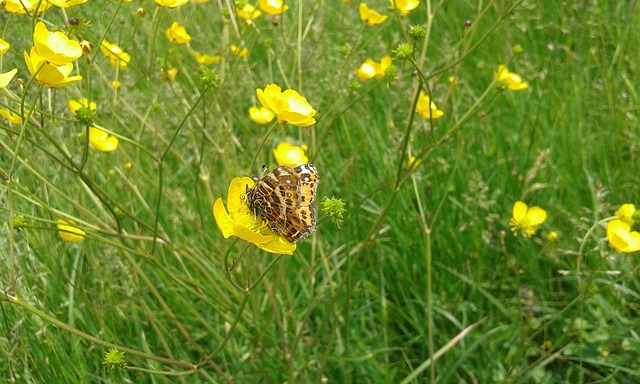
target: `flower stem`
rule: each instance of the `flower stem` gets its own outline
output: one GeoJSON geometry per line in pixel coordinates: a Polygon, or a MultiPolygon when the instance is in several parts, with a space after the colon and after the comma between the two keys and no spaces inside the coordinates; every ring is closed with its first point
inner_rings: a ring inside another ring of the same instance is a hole
{"type": "Polygon", "coordinates": [[[257,149],[253,159],[250,165],[250,168],[254,168],[253,167],[257,158],[261,152],[268,138],[274,130],[278,123],[276,120],[272,125],[269,130],[265,135],[258,149],[257,149]]]}
{"type": "Polygon", "coordinates": [[[0,301],[4,301],[21,307],[28,312],[40,318],[46,322],[90,342],[109,348],[114,348],[132,355],[159,362],[164,364],[176,366],[187,369],[194,370],[199,367],[186,361],[176,360],[157,356],[116,344],[105,341],[83,332],[55,318],[15,297],[10,295],[4,291],[0,291],[0,301]]]}

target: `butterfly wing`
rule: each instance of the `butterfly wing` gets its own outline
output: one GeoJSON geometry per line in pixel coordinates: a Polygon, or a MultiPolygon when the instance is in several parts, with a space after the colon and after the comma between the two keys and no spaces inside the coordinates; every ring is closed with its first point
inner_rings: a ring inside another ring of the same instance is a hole
{"type": "Polygon", "coordinates": [[[283,165],[256,182],[255,187],[247,191],[247,203],[254,214],[264,220],[272,231],[276,234],[285,237],[290,243],[295,243],[304,239],[312,232],[316,230],[315,219],[315,211],[311,205],[315,200],[319,180],[316,168],[311,164],[306,164],[293,168],[283,165]]]}

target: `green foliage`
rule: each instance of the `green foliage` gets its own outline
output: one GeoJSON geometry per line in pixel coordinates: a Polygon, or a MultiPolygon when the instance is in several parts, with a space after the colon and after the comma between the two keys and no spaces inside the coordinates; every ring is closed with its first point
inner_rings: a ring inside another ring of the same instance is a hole
{"type": "Polygon", "coordinates": [[[17,382],[325,382],[477,382],[481,383],[634,382],[640,381],[640,290],[638,254],[618,255],[607,246],[605,224],[622,203],[640,204],[639,32],[636,3],[568,2],[551,7],[543,1],[426,2],[404,17],[388,8],[388,0],[367,4],[390,18],[379,26],[367,27],[358,17],[358,3],[285,1],[290,8],[281,16],[262,15],[249,25],[238,17],[232,1],[193,3],[169,10],[150,2],[93,1],[68,9],[51,8],[41,15],[49,28],[92,43],[95,48],[73,64],[82,81],[69,87],[50,90],[32,82],[22,54],[32,48],[33,15],[3,14],[4,37],[12,46],[1,58],[1,74],[18,67],[18,78],[0,91],[0,108],[29,116],[17,126],[0,117],[0,204],[2,208],[0,320],[0,377],[17,382]],[[307,156],[319,171],[318,228],[290,257],[271,255],[240,239],[223,239],[211,213],[215,199],[224,198],[232,178],[259,175],[262,163],[274,169],[273,149],[282,141],[308,146],[307,156]],[[315,126],[259,126],[248,118],[248,108],[259,104],[255,90],[272,83],[299,92],[317,110],[315,126]],[[515,200],[543,208],[549,216],[532,238],[514,237],[508,225],[515,200]],[[403,53],[381,77],[359,82],[354,73],[367,58],[376,61],[403,53]],[[87,125],[95,124],[120,139],[117,151],[103,153],[90,146],[87,125]],[[493,74],[502,63],[530,85],[523,92],[500,88],[493,74]],[[115,69],[99,48],[103,39],[119,46],[132,57],[126,68],[115,69]],[[87,235],[80,243],[65,243],[56,232],[57,219],[73,220],[87,235]],[[414,112],[420,89],[445,113],[441,119],[426,119],[414,112]],[[193,37],[189,45],[171,45],[164,33],[175,20],[193,37]],[[97,110],[78,119],[67,109],[68,100],[84,98],[97,103],[97,110]],[[203,65],[194,60],[194,52],[220,57],[218,63],[203,65]],[[231,45],[248,48],[248,56],[240,58],[230,52],[231,45]],[[544,240],[551,230],[559,234],[557,241],[544,240]]]}

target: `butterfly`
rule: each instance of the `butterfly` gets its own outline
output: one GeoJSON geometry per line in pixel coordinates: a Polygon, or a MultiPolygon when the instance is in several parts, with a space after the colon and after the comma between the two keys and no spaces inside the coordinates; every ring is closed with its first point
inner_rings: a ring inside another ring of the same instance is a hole
{"type": "Polygon", "coordinates": [[[253,215],[261,218],[276,235],[281,236],[291,243],[296,243],[305,239],[308,235],[316,230],[315,211],[312,205],[316,198],[316,193],[319,180],[319,176],[314,164],[304,164],[293,168],[283,165],[266,174],[262,179],[254,178],[255,184],[253,188],[246,187],[246,202],[253,215]]]}

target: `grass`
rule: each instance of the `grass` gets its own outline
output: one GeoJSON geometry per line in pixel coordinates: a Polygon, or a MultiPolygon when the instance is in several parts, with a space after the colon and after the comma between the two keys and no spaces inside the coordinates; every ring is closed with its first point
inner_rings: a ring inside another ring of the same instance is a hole
{"type": "Polygon", "coordinates": [[[118,74],[99,50],[76,61],[74,70],[85,78],[78,84],[52,91],[32,83],[21,53],[32,47],[30,16],[3,13],[4,37],[12,47],[2,58],[1,74],[17,66],[21,80],[1,90],[0,108],[17,111],[22,97],[33,115],[17,126],[0,120],[0,196],[3,220],[0,309],[0,375],[8,382],[331,382],[626,383],[640,380],[638,253],[619,255],[606,244],[605,223],[623,203],[640,204],[638,98],[639,14],[635,3],[561,3],[498,0],[486,2],[423,2],[405,18],[388,9],[388,1],[370,2],[369,7],[390,16],[382,26],[366,27],[358,18],[357,3],[288,1],[289,10],[279,17],[261,16],[248,29],[230,1],[211,1],[167,10],[149,1],[92,1],[66,11],[52,7],[43,16],[51,30],[74,17],[81,21],[72,38],[98,43],[105,38],[131,55],[131,63],[118,74]],[[226,194],[232,177],[259,175],[262,163],[274,168],[273,148],[282,141],[308,145],[308,156],[320,173],[319,197],[340,198],[347,208],[342,225],[333,224],[317,202],[319,228],[290,257],[271,255],[242,240],[223,238],[212,216],[213,202],[226,194]],[[247,108],[259,104],[254,91],[271,83],[300,92],[318,112],[316,125],[308,128],[259,126],[248,119],[247,108]],[[119,149],[104,154],[88,146],[86,130],[67,110],[67,100],[89,97],[99,105],[94,122],[120,137],[119,149]],[[353,73],[368,58],[377,61],[410,41],[409,28],[424,25],[427,39],[416,42],[415,62],[395,58],[396,78],[359,82],[353,73]],[[545,209],[549,217],[532,238],[513,237],[508,224],[516,200],[545,209]],[[446,115],[431,122],[411,110],[420,83],[446,115]],[[503,90],[492,79],[498,64],[505,64],[531,85],[526,91],[503,90]],[[223,58],[208,69],[218,75],[217,86],[206,88],[190,49],[223,58]],[[60,240],[54,223],[61,217],[73,219],[88,235],[75,245],[60,240]],[[193,36],[190,47],[170,45],[163,32],[176,20],[193,36]],[[125,352],[125,364],[109,369],[104,355],[113,349],[125,352]],[[247,46],[250,56],[238,59],[228,52],[230,45],[247,46]],[[180,70],[174,82],[161,79],[162,67],[180,70]],[[409,155],[421,161],[414,172],[407,169],[409,155]],[[123,86],[116,92],[110,87],[116,76],[123,86]],[[560,234],[557,242],[546,241],[550,231],[560,234]],[[141,6],[147,15],[134,16],[141,6]]]}

